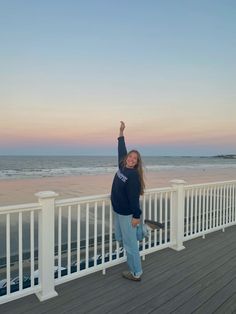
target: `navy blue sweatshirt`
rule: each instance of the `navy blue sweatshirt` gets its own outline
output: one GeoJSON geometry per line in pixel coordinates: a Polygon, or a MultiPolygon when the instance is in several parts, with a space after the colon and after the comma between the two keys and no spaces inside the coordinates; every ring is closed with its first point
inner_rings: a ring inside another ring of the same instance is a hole
{"type": "Polygon", "coordinates": [[[133,215],[134,218],[139,218],[142,212],[140,208],[139,200],[141,188],[139,177],[137,169],[133,168],[127,168],[123,166],[122,162],[127,153],[124,137],[123,136],[118,138],[118,159],[119,169],[115,175],[112,186],[111,196],[111,200],[113,208],[115,212],[121,215],[133,215]]]}

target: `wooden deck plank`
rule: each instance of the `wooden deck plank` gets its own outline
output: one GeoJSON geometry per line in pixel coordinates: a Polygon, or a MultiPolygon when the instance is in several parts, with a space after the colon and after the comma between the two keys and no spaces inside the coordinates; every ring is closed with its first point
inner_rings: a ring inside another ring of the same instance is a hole
{"type": "MultiPolygon", "coordinates": [[[[201,278],[195,282],[193,281],[191,286],[189,286],[176,296],[168,301],[168,303],[163,304],[163,306],[157,309],[161,311],[164,307],[164,309],[170,312],[175,311],[175,313],[191,313],[200,308],[209,300],[211,300],[213,295],[219,290],[221,289],[223,285],[227,285],[232,279],[235,273],[236,255],[231,261],[231,269],[226,272],[225,263],[218,268],[213,270],[207,276],[206,273],[201,274],[201,278]],[[182,303],[181,307],[179,305],[182,303]]],[[[194,274],[195,276],[198,274],[194,274]]]]}
{"type": "Polygon", "coordinates": [[[148,255],[143,263],[144,274],[141,282],[131,282],[121,277],[121,272],[126,269],[126,263],[108,269],[105,277],[100,271],[55,287],[60,296],[40,303],[36,297],[32,295],[0,306],[1,313],[7,314],[68,313],[142,313],[190,313],[194,310],[198,313],[211,313],[207,309],[226,314],[236,310],[236,279],[233,272],[236,267],[236,243],[235,238],[236,226],[225,229],[225,233],[217,232],[207,235],[206,239],[199,238],[185,242],[186,249],[179,252],[167,249],[148,255]]]}
{"type": "Polygon", "coordinates": [[[235,268],[228,273],[219,281],[215,282],[214,287],[214,289],[211,289],[210,294],[208,291],[208,297],[204,303],[200,305],[194,313],[198,314],[205,313],[208,311],[211,313],[215,312],[221,305],[221,304],[226,302],[228,298],[228,296],[233,294],[236,290],[236,279],[235,268]]]}
{"type": "Polygon", "coordinates": [[[216,309],[214,314],[230,313],[235,314],[236,312],[235,306],[236,304],[236,292],[235,292],[231,295],[232,296],[227,299],[216,309]]]}
{"type": "MultiPolygon", "coordinates": [[[[153,286],[150,280],[150,283],[145,290],[145,293],[140,293],[142,294],[136,296],[138,300],[133,306],[133,312],[140,311],[140,312],[145,311],[145,313],[153,312],[151,310],[157,310],[158,306],[164,304],[163,308],[168,307],[165,303],[173,300],[176,295],[178,296],[183,289],[183,294],[188,294],[190,290],[189,289],[192,285],[194,281],[204,280],[208,272],[212,272],[213,267],[217,268],[219,263],[223,264],[229,259],[228,254],[230,253],[235,256],[232,252],[231,246],[228,246],[228,249],[223,251],[217,252],[212,257],[212,252],[207,251],[208,255],[201,254],[199,258],[193,261],[188,259],[182,265],[178,266],[173,265],[169,272],[168,277],[160,275],[158,284],[155,280],[155,285],[153,286]],[[216,263],[212,264],[216,258],[217,259],[216,263]]],[[[124,304],[118,309],[122,311],[128,305],[124,304]]],[[[182,297],[181,295],[180,302],[182,302],[182,297]]],[[[173,310],[172,306],[169,310],[173,310]]]]}

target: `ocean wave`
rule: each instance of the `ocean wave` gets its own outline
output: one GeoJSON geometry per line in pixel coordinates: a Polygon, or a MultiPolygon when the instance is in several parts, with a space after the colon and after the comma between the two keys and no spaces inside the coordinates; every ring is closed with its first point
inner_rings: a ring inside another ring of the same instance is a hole
{"type": "Polygon", "coordinates": [[[92,175],[101,174],[112,173],[116,171],[116,167],[85,167],[71,168],[67,168],[45,169],[21,169],[1,170],[0,173],[0,179],[13,178],[25,178],[46,177],[60,176],[79,175],[87,175],[91,174],[92,175]]]}
{"type": "MultiPolygon", "coordinates": [[[[103,174],[114,173],[118,170],[116,166],[93,166],[89,167],[68,167],[54,168],[50,169],[46,168],[24,169],[14,169],[0,170],[0,179],[29,178],[49,177],[58,176],[83,175],[98,175],[103,174]]],[[[236,164],[218,163],[219,164],[213,163],[214,164],[206,163],[193,163],[191,164],[173,164],[159,165],[161,164],[147,165],[145,166],[145,170],[149,172],[153,172],[165,170],[190,169],[209,169],[215,168],[217,169],[236,168],[236,164]]]]}
{"type": "Polygon", "coordinates": [[[191,164],[187,165],[149,165],[145,166],[146,169],[152,171],[166,170],[183,169],[203,169],[212,168],[221,169],[236,168],[236,164],[191,164]]]}

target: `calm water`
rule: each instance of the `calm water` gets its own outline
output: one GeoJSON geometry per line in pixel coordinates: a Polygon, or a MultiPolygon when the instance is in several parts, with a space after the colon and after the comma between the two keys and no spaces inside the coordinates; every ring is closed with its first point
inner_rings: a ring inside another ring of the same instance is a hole
{"type": "MultiPolygon", "coordinates": [[[[110,173],[115,173],[117,166],[117,157],[113,156],[0,156],[0,179],[27,178],[34,178],[58,176],[77,175],[82,175],[86,174],[91,175],[96,175],[110,173]]],[[[236,168],[236,159],[226,159],[214,157],[167,157],[153,156],[151,157],[143,157],[144,165],[148,171],[155,171],[182,168],[197,168],[201,169],[212,168],[236,168]]]]}

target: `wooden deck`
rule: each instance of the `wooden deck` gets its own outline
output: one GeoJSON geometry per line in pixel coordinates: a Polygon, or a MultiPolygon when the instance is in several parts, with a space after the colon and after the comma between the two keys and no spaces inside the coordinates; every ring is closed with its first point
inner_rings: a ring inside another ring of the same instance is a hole
{"type": "Polygon", "coordinates": [[[205,314],[212,313],[224,314],[231,313],[236,313],[236,226],[225,229],[225,233],[221,231],[207,235],[206,239],[198,238],[185,243],[186,249],[179,252],[169,249],[148,255],[143,263],[144,274],[141,282],[131,282],[121,277],[121,272],[127,268],[125,263],[109,269],[105,276],[100,272],[78,279],[56,287],[59,296],[44,302],[39,302],[36,296],[32,295],[0,306],[0,314],[55,313],[125,313],[159,313],[163,314],[170,313],[201,313],[205,314]]]}

